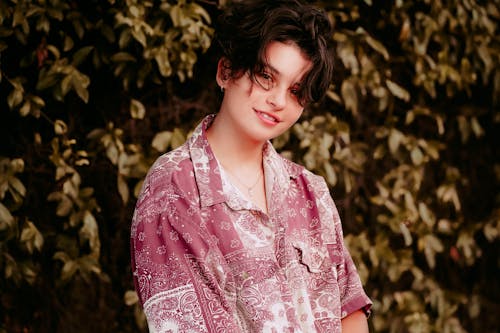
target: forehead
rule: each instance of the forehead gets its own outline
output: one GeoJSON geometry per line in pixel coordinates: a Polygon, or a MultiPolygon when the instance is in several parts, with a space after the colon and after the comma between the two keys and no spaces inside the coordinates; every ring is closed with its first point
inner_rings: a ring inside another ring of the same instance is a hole
{"type": "Polygon", "coordinates": [[[310,70],[312,66],[312,63],[309,59],[295,43],[286,43],[274,41],[268,44],[265,54],[266,60],[266,67],[282,79],[288,80],[294,82],[300,82],[310,70]]]}

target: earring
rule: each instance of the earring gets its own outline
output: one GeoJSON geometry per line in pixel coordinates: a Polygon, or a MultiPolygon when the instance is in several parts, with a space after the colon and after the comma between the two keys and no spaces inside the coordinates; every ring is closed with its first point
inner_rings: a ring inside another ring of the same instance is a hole
{"type": "Polygon", "coordinates": [[[221,85],[220,89],[222,93],[224,93],[224,89],[221,85]]]}

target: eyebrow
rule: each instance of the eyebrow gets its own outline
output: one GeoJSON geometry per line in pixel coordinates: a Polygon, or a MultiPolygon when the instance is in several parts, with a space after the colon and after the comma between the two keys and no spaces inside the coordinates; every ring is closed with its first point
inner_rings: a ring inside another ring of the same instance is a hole
{"type": "MultiPolygon", "coordinates": [[[[264,70],[269,69],[272,73],[276,75],[281,76],[281,72],[271,65],[272,64],[266,63],[263,68],[264,70]]],[[[292,84],[292,86],[298,85],[299,86],[303,85],[302,84],[302,82],[300,81],[292,84]]],[[[304,76],[302,79],[303,82],[304,78],[304,76]]]]}

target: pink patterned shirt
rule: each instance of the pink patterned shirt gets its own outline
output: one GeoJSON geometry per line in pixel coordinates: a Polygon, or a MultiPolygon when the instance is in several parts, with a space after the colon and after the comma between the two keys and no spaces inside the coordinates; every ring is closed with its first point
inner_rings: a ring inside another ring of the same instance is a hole
{"type": "Polygon", "coordinates": [[[265,214],[247,199],[227,180],[214,155],[206,138],[205,131],[214,119],[211,115],[202,122],[184,145],[160,157],[151,168],[146,178],[136,206],[131,229],[131,251],[134,282],[147,318],[150,332],[325,332],[332,333],[341,332],[341,318],[359,309],[369,310],[371,303],[363,289],[352,259],[344,245],[340,219],[324,179],[281,157],[268,141],[264,149],[264,171],[269,213],[265,214]]]}

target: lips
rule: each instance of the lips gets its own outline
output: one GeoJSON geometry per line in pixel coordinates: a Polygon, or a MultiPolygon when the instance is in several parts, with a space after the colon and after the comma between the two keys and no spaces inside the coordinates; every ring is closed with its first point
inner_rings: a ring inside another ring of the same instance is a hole
{"type": "Polygon", "coordinates": [[[256,110],[257,116],[266,123],[274,125],[280,122],[280,119],[268,113],[259,111],[256,110]]]}

